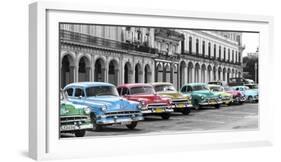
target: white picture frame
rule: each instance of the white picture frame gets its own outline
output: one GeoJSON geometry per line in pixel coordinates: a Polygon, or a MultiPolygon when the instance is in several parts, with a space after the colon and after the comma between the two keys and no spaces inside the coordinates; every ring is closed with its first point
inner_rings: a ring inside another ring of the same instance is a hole
{"type": "Polygon", "coordinates": [[[274,104],[266,97],[271,95],[272,91],[266,91],[264,86],[266,83],[268,89],[273,88],[273,79],[269,79],[269,70],[275,66],[273,63],[276,56],[272,51],[273,29],[273,18],[269,16],[260,16],[218,13],[210,13],[152,9],[134,8],[120,8],[113,6],[102,6],[80,3],[37,2],[29,5],[29,46],[29,137],[29,153],[30,157],[38,160],[45,159],[62,158],[93,157],[108,156],[109,151],[111,156],[122,154],[141,154],[148,153],[154,150],[159,153],[205,149],[229,148],[252,146],[271,146],[272,142],[274,104]],[[96,23],[103,24],[142,25],[146,22],[151,26],[180,27],[186,27],[187,23],[189,28],[230,30],[255,31],[260,33],[260,67],[262,67],[259,72],[260,80],[259,126],[258,130],[252,131],[215,131],[193,132],[184,132],[173,134],[155,134],[135,136],[109,137],[100,137],[77,139],[60,140],[58,137],[58,93],[59,89],[58,78],[58,55],[53,53],[58,53],[58,22],[96,23]],[[173,141],[161,142],[167,138],[173,138],[173,141]],[[165,24],[169,20],[173,20],[174,24],[165,24]],[[73,146],[80,148],[79,150],[73,148],[73,146]]]}

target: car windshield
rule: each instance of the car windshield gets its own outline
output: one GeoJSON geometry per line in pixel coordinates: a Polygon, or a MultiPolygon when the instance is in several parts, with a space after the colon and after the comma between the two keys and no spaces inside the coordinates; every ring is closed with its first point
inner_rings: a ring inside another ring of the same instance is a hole
{"type": "Polygon", "coordinates": [[[158,86],[154,86],[154,88],[156,92],[167,91],[176,91],[176,89],[171,85],[156,85],[158,86]]]}
{"type": "Polygon", "coordinates": [[[196,85],[192,87],[193,91],[204,90],[209,90],[207,86],[205,85],[196,85]]]}
{"type": "Polygon", "coordinates": [[[90,87],[86,88],[86,93],[87,97],[96,96],[119,96],[117,91],[115,87],[113,86],[92,86],[94,87],[90,87]]]}
{"type": "Polygon", "coordinates": [[[152,87],[148,86],[144,86],[140,87],[132,87],[130,90],[131,94],[154,94],[154,91],[152,87]]]}
{"type": "Polygon", "coordinates": [[[231,91],[234,90],[230,87],[224,87],[225,91],[231,91]]]}
{"type": "Polygon", "coordinates": [[[222,92],[223,90],[223,88],[221,87],[220,87],[213,86],[209,87],[211,91],[218,92],[222,92]]]}

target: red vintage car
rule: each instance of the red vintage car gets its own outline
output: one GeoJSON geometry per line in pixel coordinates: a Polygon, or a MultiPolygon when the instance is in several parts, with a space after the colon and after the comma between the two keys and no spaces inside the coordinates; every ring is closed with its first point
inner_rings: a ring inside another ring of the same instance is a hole
{"type": "Polygon", "coordinates": [[[235,103],[242,104],[246,101],[246,97],[244,93],[243,95],[243,92],[238,91],[230,87],[226,86],[227,87],[224,87],[225,92],[229,93],[233,95],[234,100],[233,102],[235,103]]]}
{"type": "Polygon", "coordinates": [[[173,112],[172,103],[171,99],[169,98],[162,97],[159,95],[157,95],[152,86],[153,85],[141,83],[135,83],[133,84],[124,84],[117,87],[117,88],[119,95],[129,100],[136,101],[140,102],[142,105],[142,111],[143,115],[159,115],[164,119],[169,119],[170,117],[171,112],[173,112]]]}

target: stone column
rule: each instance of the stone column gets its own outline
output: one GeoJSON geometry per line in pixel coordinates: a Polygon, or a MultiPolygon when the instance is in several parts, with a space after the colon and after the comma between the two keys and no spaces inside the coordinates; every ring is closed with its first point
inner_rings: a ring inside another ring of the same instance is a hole
{"type": "Polygon", "coordinates": [[[77,64],[74,68],[74,82],[78,82],[79,71],[79,67],[77,64]]]}
{"type": "Polygon", "coordinates": [[[195,79],[196,81],[195,74],[195,67],[193,67],[191,71],[191,73],[192,77],[191,82],[196,82],[195,79]]]}

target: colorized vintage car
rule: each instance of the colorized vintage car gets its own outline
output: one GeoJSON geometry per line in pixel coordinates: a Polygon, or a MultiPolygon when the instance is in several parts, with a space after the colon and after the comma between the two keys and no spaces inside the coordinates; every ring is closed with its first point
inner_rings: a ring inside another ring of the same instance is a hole
{"type": "Polygon", "coordinates": [[[246,97],[244,93],[244,92],[236,90],[231,87],[227,86],[224,87],[225,92],[229,93],[233,95],[233,103],[237,104],[241,104],[240,105],[244,103],[246,101],[246,97]]]}
{"type": "Polygon", "coordinates": [[[157,94],[154,90],[152,86],[153,85],[142,83],[135,83],[133,84],[124,84],[117,87],[118,91],[120,95],[129,100],[134,101],[141,103],[142,107],[142,113],[145,115],[159,115],[164,119],[169,119],[170,115],[173,111],[172,106],[172,100],[169,98],[163,97],[157,94]]]}
{"type": "Polygon", "coordinates": [[[90,108],[87,106],[78,104],[74,104],[68,100],[68,97],[66,93],[64,93],[61,89],[60,94],[60,132],[63,133],[71,133],[75,134],[76,137],[81,137],[85,136],[86,130],[91,129],[93,128],[92,121],[91,123],[90,116],[90,108]]]}
{"type": "Polygon", "coordinates": [[[163,97],[171,98],[174,112],[180,112],[184,114],[184,115],[188,115],[190,113],[192,105],[191,102],[191,96],[185,96],[174,88],[173,84],[165,82],[157,82],[155,83],[151,83],[151,84],[156,92],[158,94],[162,96],[163,97]]]}
{"type": "Polygon", "coordinates": [[[241,92],[245,94],[246,100],[248,102],[253,103],[258,102],[259,98],[258,90],[252,89],[251,89],[247,86],[233,86],[232,88],[241,92]]]}
{"type": "Polygon", "coordinates": [[[68,93],[70,101],[76,104],[80,104],[88,106],[91,108],[91,119],[93,124],[93,128],[97,131],[101,130],[103,126],[117,124],[125,125],[129,129],[134,129],[139,121],[143,120],[143,116],[141,112],[141,106],[138,102],[130,101],[120,97],[115,86],[111,84],[107,83],[99,82],[79,82],[75,83],[71,83],[63,89],[68,93]]]}
{"type": "Polygon", "coordinates": [[[192,98],[192,104],[195,109],[198,110],[203,107],[206,106],[212,106],[219,109],[222,103],[221,96],[216,94],[215,93],[210,91],[207,84],[203,83],[190,83],[185,85],[181,88],[181,93],[185,94],[183,95],[191,96],[192,98]]]}
{"type": "Polygon", "coordinates": [[[224,87],[220,85],[209,84],[208,86],[210,90],[211,91],[216,94],[216,95],[221,96],[222,103],[229,106],[230,105],[232,104],[234,100],[233,99],[233,95],[231,93],[227,93],[224,89],[224,87]]]}

